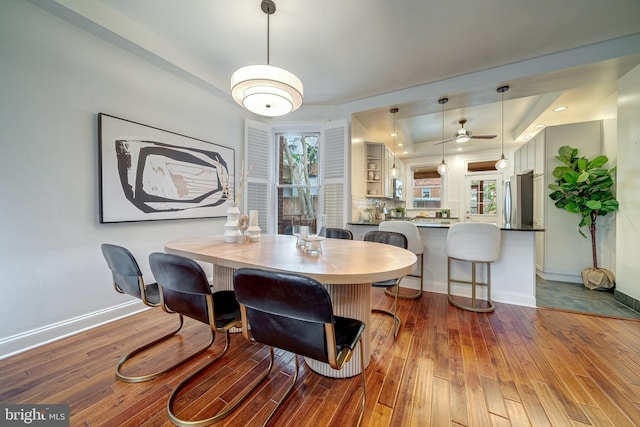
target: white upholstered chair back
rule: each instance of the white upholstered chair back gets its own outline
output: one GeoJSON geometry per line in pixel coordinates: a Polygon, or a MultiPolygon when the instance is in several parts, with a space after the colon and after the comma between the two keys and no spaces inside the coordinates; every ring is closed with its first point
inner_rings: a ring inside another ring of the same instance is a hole
{"type": "Polygon", "coordinates": [[[446,248],[448,257],[469,261],[488,262],[494,262],[499,258],[501,243],[501,231],[499,227],[493,224],[485,223],[459,223],[451,226],[448,233],[446,248]]]}
{"type": "Polygon", "coordinates": [[[424,253],[424,245],[421,240],[417,226],[413,223],[408,221],[384,221],[379,224],[379,231],[389,231],[401,233],[407,238],[408,244],[407,249],[417,255],[424,253]]]}

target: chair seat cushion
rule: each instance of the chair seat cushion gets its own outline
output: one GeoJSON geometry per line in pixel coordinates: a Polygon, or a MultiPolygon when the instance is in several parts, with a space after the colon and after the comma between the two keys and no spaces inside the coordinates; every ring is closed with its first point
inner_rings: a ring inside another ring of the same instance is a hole
{"type": "Polygon", "coordinates": [[[395,286],[397,282],[397,279],[392,279],[388,280],[379,282],[373,282],[372,285],[373,287],[382,288],[389,288],[395,286]]]}
{"type": "Polygon", "coordinates": [[[213,293],[214,306],[216,327],[221,328],[236,319],[240,319],[240,309],[233,290],[224,290],[213,293]]]}
{"type": "Polygon", "coordinates": [[[336,339],[336,344],[338,353],[344,349],[345,347],[353,350],[365,328],[365,323],[356,319],[334,316],[334,324],[336,339]]]}

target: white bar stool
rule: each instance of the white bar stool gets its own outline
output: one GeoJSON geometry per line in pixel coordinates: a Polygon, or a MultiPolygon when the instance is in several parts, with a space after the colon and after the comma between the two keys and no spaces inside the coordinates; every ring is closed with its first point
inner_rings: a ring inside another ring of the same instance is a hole
{"type": "Polygon", "coordinates": [[[448,260],[447,272],[448,280],[448,299],[451,304],[459,308],[476,312],[492,312],[495,308],[491,300],[491,263],[499,259],[501,243],[501,231],[499,227],[493,224],[483,223],[458,223],[450,227],[447,237],[446,249],[448,260]],[[451,282],[471,284],[472,288],[471,305],[467,305],[455,300],[451,292],[451,282]],[[459,261],[471,263],[471,281],[451,278],[451,269],[452,261],[459,261]],[[480,304],[476,298],[476,286],[487,286],[487,300],[480,304]],[[476,276],[477,264],[486,264],[486,283],[479,282],[476,276]]]}

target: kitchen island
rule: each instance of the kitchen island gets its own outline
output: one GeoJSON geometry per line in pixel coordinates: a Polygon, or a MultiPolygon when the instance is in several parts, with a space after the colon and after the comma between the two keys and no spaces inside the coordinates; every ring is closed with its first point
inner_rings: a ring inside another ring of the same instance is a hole
{"type": "MultiPolygon", "coordinates": [[[[535,232],[544,232],[544,229],[524,226],[520,227],[501,227],[502,237],[500,258],[492,265],[492,301],[525,306],[536,307],[535,232]]],[[[451,224],[440,222],[424,222],[416,221],[420,236],[425,248],[423,259],[424,275],[424,291],[447,294],[447,266],[446,243],[448,230],[451,224]]],[[[354,235],[354,239],[362,240],[367,231],[378,229],[378,225],[373,223],[351,222],[347,227],[354,235]]],[[[470,278],[471,264],[455,262],[452,264],[453,278],[470,278]]],[[[471,297],[471,287],[454,283],[452,287],[452,294],[467,297],[471,297]]],[[[401,286],[419,290],[418,278],[408,277],[404,279],[401,286]]],[[[478,298],[486,298],[486,287],[479,287],[478,298]]],[[[485,271],[483,266],[478,266],[479,277],[484,277],[485,271]]]]}

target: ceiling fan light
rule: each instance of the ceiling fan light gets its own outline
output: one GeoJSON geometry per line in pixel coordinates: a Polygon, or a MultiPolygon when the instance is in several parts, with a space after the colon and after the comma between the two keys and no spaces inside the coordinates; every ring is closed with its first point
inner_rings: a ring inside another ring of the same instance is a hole
{"type": "Polygon", "coordinates": [[[437,167],[437,172],[441,175],[445,175],[448,171],[448,166],[444,160],[443,158],[441,165],[440,163],[437,167]]]}
{"type": "Polygon", "coordinates": [[[496,162],[495,167],[497,170],[502,171],[507,170],[510,166],[510,161],[502,154],[501,158],[496,162]]]}
{"type": "Polygon", "coordinates": [[[281,68],[269,65],[250,65],[239,69],[231,76],[231,91],[233,99],[240,105],[252,112],[261,115],[274,117],[284,115],[296,110],[302,105],[303,97],[303,86],[301,81],[293,74],[281,68]]]}
{"type": "Polygon", "coordinates": [[[464,134],[465,135],[460,135],[455,138],[455,141],[458,143],[464,143],[469,141],[470,139],[468,135],[464,134]]]}

